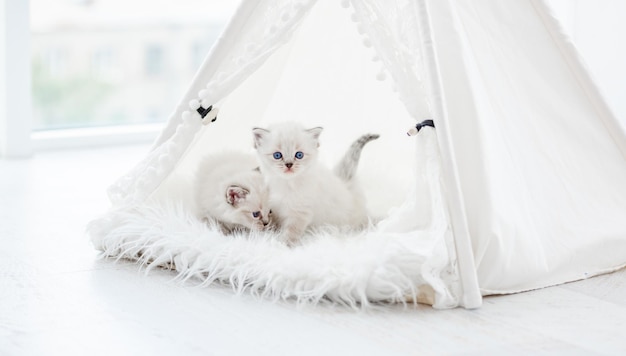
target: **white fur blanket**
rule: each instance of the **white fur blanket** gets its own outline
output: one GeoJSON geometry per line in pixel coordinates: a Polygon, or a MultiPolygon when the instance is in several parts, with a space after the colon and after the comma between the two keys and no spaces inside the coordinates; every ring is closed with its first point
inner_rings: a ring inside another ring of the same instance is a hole
{"type": "Polygon", "coordinates": [[[386,233],[371,231],[352,233],[330,230],[311,233],[300,247],[290,248],[266,234],[254,234],[250,236],[224,236],[215,229],[200,221],[180,207],[168,205],[148,205],[136,208],[113,211],[89,224],[88,232],[96,248],[102,251],[104,256],[118,259],[125,258],[135,260],[149,270],[156,266],[172,268],[182,280],[194,279],[205,285],[217,282],[230,284],[237,293],[247,292],[271,299],[293,299],[301,303],[333,302],[357,308],[365,307],[373,302],[393,302],[420,301],[442,307],[454,306],[455,301],[441,275],[450,274],[448,258],[429,258],[437,249],[441,255],[441,246],[419,236],[420,232],[404,233],[386,233]]]}

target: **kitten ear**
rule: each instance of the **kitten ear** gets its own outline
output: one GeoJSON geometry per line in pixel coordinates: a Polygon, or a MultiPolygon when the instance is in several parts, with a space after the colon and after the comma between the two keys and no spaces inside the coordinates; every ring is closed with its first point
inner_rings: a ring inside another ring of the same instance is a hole
{"type": "Polygon", "coordinates": [[[317,143],[317,147],[319,147],[319,137],[323,129],[322,127],[314,127],[316,128],[307,129],[306,132],[310,134],[317,143]]]}
{"type": "Polygon", "coordinates": [[[270,132],[270,131],[260,128],[256,127],[252,129],[254,141],[254,147],[255,149],[259,147],[265,138],[270,132]]]}
{"type": "Polygon", "coordinates": [[[227,188],[226,193],[226,197],[227,203],[236,207],[241,201],[245,200],[246,196],[250,193],[249,192],[248,190],[239,186],[233,185],[232,185],[227,188]]]}

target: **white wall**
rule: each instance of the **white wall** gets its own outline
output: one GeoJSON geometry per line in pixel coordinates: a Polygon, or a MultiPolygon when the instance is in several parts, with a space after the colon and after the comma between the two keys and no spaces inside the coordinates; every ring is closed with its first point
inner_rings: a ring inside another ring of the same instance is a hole
{"type": "Polygon", "coordinates": [[[549,0],[560,19],[584,58],[598,85],[605,96],[608,103],[622,123],[626,127],[626,22],[623,18],[626,14],[626,1],[620,0],[549,0]]]}

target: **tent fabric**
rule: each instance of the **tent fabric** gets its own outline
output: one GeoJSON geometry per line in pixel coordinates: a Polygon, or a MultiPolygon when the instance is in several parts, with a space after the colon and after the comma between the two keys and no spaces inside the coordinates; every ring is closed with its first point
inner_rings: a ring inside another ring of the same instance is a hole
{"type": "MultiPolygon", "coordinates": [[[[330,165],[354,138],[367,131],[381,133],[381,138],[365,149],[358,175],[368,198],[368,208],[378,222],[362,235],[364,239],[385,239],[405,245],[420,270],[412,280],[415,288],[402,288],[390,300],[431,289],[428,299],[437,307],[479,307],[482,295],[518,292],[571,281],[621,268],[626,264],[626,228],[622,221],[626,208],[625,132],[603,101],[574,48],[543,1],[533,0],[502,3],[491,1],[378,0],[332,2],[328,1],[244,1],[200,70],[147,157],[108,190],[113,206],[111,213],[89,225],[93,242],[110,257],[138,258],[142,263],[167,260],[181,275],[190,276],[189,262],[200,270],[216,267],[215,261],[190,252],[199,236],[185,232],[185,241],[165,227],[147,238],[137,231],[156,208],[162,215],[173,200],[193,211],[193,198],[188,187],[200,156],[224,148],[251,149],[250,127],[294,118],[310,126],[324,126],[321,157],[330,165]],[[437,130],[409,138],[403,133],[416,122],[433,118],[437,130]],[[196,107],[219,106],[219,120],[204,127],[196,107]]],[[[354,293],[374,301],[383,286],[376,283],[348,292],[348,304],[359,300],[354,293]]],[[[299,291],[265,287],[282,297],[298,299],[299,291]]],[[[223,269],[206,272],[221,275],[216,279],[201,277],[205,283],[226,279],[237,285],[237,277],[225,278],[223,269]]],[[[300,247],[314,255],[314,242],[300,247]]],[[[220,246],[198,241],[208,250],[220,246]]],[[[195,232],[194,222],[184,226],[195,232]]],[[[338,233],[338,241],[348,237],[338,233]]]]}
{"type": "MultiPolygon", "coordinates": [[[[154,261],[162,261],[179,253],[201,258],[185,247],[197,245],[192,237],[183,241],[174,236],[159,233],[148,238],[153,229],[143,234],[135,233],[138,226],[153,226],[140,217],[155,215],[147,213],[162,208],[161,202],[179,199],[193,206],[189,188],[190,175],[201,156],[212,149],[251,147],[250,127],[275,119],[297,117],[310,125],[325,126],[322,148],[330,160],[349,145],[348,137],[354,138],[367,131],[383,133],[384,151],[368,152],[375,155],[374,159],[361,162],[361,172],[385,170],[396,179],[364,181],[375,195],[373,210],[387,218],[366,235],[368,239],[388,241],[392,246],[399,243],[411,254],[412,265],[421,266],[420,270],[406,274],[417,276],[410,291],[397,285],[395,300],[414,297],[415,291],[427,285],[425,294],[417,298],[442,309],[459,305],[458,273],[452,239],[448,229],[447,216],[438,188],[438,166],[436,137],[429,137],[425,130],[421,133],[416,155],[416,141],[404,134],[415,122],[387,83],[376,79],[381,69],[380,61],[371,61],[376,52],[362,44],[362,38],[348,12],[336,4],[320,2],[309,11],[301,24],[285,37],[291,39],[278,48],[222,100],[217,103],[221,111],[215,123],[204,127],[195,110],[186,110],[173,119],[177,123],[175,130],[166,129],[146,159],[108,190],[116,207],[112,213],[90,225],[90,233],[96,246],[109,256],[137,258],[137,250],[158,251],[158,255],[144,254],[154,261]],[[319,107],[320,103],[333,109],[320,118],[319,111],[301,109],[319,107]],[[381,167],[390,154],[401,160],[381,167]],[[325,86],[336,89],[325,93],[309,91],[325,86]],[[344,49],[350,54],[338,60],[335,53],[344,49]],[[339,118],[358,116],[358,125],[339,118]],[[396,122],[385,121],[381,128],[381,117],[396,117],[396,122]],[[346,83],[358,83],[358,88],[341,86],[346,83]],[[165,245],[178,247],[165,251],[158,248],[165,245]],[[415,239],[415,231],[419,226],[422,238],[415,239]],[[379,185],[388,186],[384,191],[375,191],[379,185]],[[365,108],[364,102],[381,103],[365,108]],[[136,219],[124,218],[132,211],[136,219]],[[149,206],[156,196],[159,203],[149,206]],[[327,32],[319,37],[321,27],[327,32]],[[421,166],[418,177],[417,165],[421,166]]],[[[364,284],[354,282],[353,289],[367,287],[366,297],[375,300],[387,286],[370,282],[364,284]]],[[[193,84],[201,90],[182,101],[193,101],[208,94],[206,89],[214,83],[210,81],[206,86],[193,84]]],[[[195,268],[214,266],[215,260],[192,260],[195,268]]],[[[300,293],[291,293],[288,289],[280,291],[281,297],[299,298],[300,293]]],[[[191,273],[184,263],[176,266],[178,273],[191,273]]],[[[223,57],[218,46],[209,56],[207,63],[214,56],[223,57]]],[[[306,251],[319,251],[313,243],[301,247],[306,251]]],[[[237,277],[227,279],[238,289],[237,277]]],[[[205,65],[196,78],[204,78],[205,65]]],[[[222,79],[234,76],[225,70],[222,79]]],[[[381,267],[393,271],[392,264],[381,267]]],[[[227,30],[222,39],[230,38],[227,30]]],[[[320,266],[310,265],[314,272],[320,266]]],[[[358,176],[377,176],[365,173],[358,176]]],[[[233,72],[241,69],[234,65],[233,72]]],[[[335,249],[342,250],[339,242],[335,249]]],[[[340,235],[338,241],[348,236],[340,235]]],[[[172,231],[171,227],[161,231],[172,231]]],[[[328,269],[336,270],[340,265],[328,269]]]]}
{"type": "Polygon", "coordinates": [[[579,58],[541,1],[525,1],[505,4],[484,2],[433,2],[433,17],[454,18],[454,28],[434,19],[435,46],[457,40],[459,45],[438,47],[441,80],[445,93],[451,140],[454,144],[460,183],[468,218],[479,283],[483,294],[516,292],[579,279],[624,266],[626,249],[623,218],[626,211],[626,193],[621,184],[626,177],[623,131],[588,78],[579,58]]]}

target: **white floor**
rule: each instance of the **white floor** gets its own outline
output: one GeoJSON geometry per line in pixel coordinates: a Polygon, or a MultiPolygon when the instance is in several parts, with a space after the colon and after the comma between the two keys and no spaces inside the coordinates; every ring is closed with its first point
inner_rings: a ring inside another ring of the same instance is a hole
{"type": "Polygon", "coordinates": [[[106,186],[132,166],[148,150],[145,146],[41,153],[28,160],[0,160],[0,355],[349,355],[498,355],[505,354],[626,355],[626,270],[579,282],[516,295],[485,298],[483,308],[475,310],[435,310],[427,306],[393,306],[362,312],[336,307],[298,307],[289,303],[273,303],[248,296],[235,296],[227,286],[200,288],[172,281],[172,272],[158,270],[146,275],[133,264],[100,260],[84,234],[85,223],[107,209],[106,186]]]}

